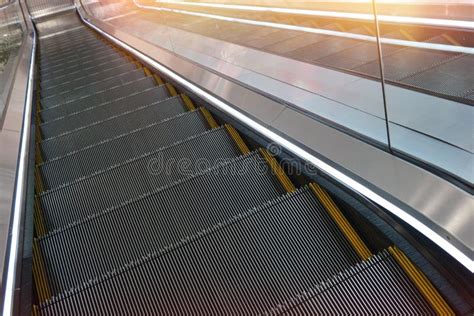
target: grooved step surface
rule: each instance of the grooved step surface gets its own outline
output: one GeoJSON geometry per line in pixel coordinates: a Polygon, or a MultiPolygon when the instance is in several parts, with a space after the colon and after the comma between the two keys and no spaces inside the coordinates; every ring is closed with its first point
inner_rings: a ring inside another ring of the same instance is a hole
{"type": "Polygon", "coordinates": [[[63,82],[51,87],[41,89],[41,95],[45,97],[60,93],[63,91],[67,91],[96,82],[99,82],[108,78],[120,75],[120,74],[132,71],[138,68],[134,64],[128,63],[117,67],[108,69],[101,72],[95,72],[85,76],[81,77],[77,77],[72,80],[63,82]]]}
{"type": "Polygon", "coordinates": [[[81,68],[73,72],[65,72],[60,74],[54,75],[48,78],[43,78],[41,81],[41,88],[47,88],[51,86],[56,85],[62,82],[73,80],[75,78],[82,77],[87,75],[93,72],[99,72],[111,68],[117,67],[124,64],[129,63],[124,57],[120,57],[113,60],[106,60],[101,63],[91,65],[83,69],[81,68]]]}
{"type": "Polygon", "coordinates": [[[166,87],[163,84],[162,86],[150,88],[146,90],[137,92],[123,98],[98,106],[85,109],[51,121],[46,122],[40,125],[42,134],[45,139],[52,137],[83,127],[105,120],[108,118],[146,106],[170,96],[166,87]]]}
{"type": "Polygon", "coordinates": [[[179,97],[175,97],[165,100],[157,101],[153,104],[111,117],[101,122],[77,130],[71,131],[69,133],[50,138],[40,143],[42,154],[45,161],[66,155],[71,152],[76,151],[114,137],[118,135],[122,135],[139,128],[144,127],[170,117],[186,112],[186,109],[179,97]]]}
{"type": "Polygon", "coordinates": [[[108,90],[125,84],[134,81],[141,79],[146,77],[142,69],[134,69],[133,71],[125,73],[115,76],[111,78],[105,79],[99,82],[95,82],[72,90],[67,91],[47,97],[43,97],[40,102],[42,106],[47,108],[52,106],[71,102],[77,99],[80,99],[87,95],[92,95],[102,91],[108,90]]]}
{"type": "Polygon", "coordinates": [[[341,315],[431,315],[435,314],[431,308],[395,261],[388,251],[383,251],[366,262],[360,263],[325,282],[316,286],[271,311],[271,314],[300,315],[304,314],[319,315],[326,315],[335,313],[341,315]]]}
{"type": "MultiPolygon", "coordinates": [[[[275,198],[284,192],[278,181],[271,173],[265,162],[257,153],[239,158],[228,163],[169,186],[111,209],[97,213],[98,215],[45,237],[41,242],[48,263],[53,292],[58,293],[81,284],[86,281],[103,275],[161,249],[201,230],[232,217],[242,210],[248,209],[275,198]],[[95,240],[95,247],[87,249],[92,236],[95,240]],[[175,199],[176,194],[187,195],[187,199],[175,199]],[[83,268],[87,262],[95,262],[94,267],[83,268]],[[105,253],[101,249],[109,249],[105,253]]],[[[86,215],[83,211],[75,209],[71,216],[86,215]]],[[[68,217],[68,213],[61,216],[68,217]]]]}
{"type": "Polygon", "coordinates": [[[39,167],[45,180],[52,188],[60,185],[91,174],[107,168],[114,165],[144,154],[205,131],[208,129],[207,123],[200,111],[192,111],[194,112],[185,113],[172,118],[117,137],[101,143],[70,154],[66,156],[41,164],[39,167]]]}
{"type": "Polygon", "coordinates": [[[87,108],[93,107],[127,96],[133,91],[143,91],[155,86],[154,78],[147,77],[131,82],[91,95],[83,97],[72,102],[62,104],[42,110],[40,113],[44,121],[46,121],[70,114],[71,113],[77,112],[87,108]]]}
{"type": "MultiPolygon", "coordinates": [[[[72,295],[42,308],[53,313],[60,311],[76,314],[86,313],[86,309],[115,314],[125,310],[129,313],[152,314],[154,310],[166,314],[255,314],[264,312],[290,296],[295,296],[312,285],[321,282],[357,263],[358,259],[311,191],[306,188],[279,198],[256,209],[239,211],[245,215],[228,214],[219,224],[169,245],[161,251],[115,273],[106,276],[104,280],[76,291],[72,295]]],[[[162,233],[163,238],[168,238],[169,233],[162,233]]],[[[174,229],[166,227],[166,231],[174,229]]]]}

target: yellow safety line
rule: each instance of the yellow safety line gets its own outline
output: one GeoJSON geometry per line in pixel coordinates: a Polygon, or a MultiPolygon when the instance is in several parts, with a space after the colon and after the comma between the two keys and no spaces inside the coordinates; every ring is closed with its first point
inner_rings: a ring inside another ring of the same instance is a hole
{"type": "Polygon", "coordinates": [[[44,236],[46,233],[46,228],[42,214],[42,210],[40,201],[38,197],[36,195],[35,199],[34,208],[34,219],[35,227],[37,234],[37,236],[44,236]]]}
{"type": "Polygon", "coordinates": [[[461,44],[449,35],[444,33],[445,34],[442,34],[443,37],[452,44],[458,46],[462,46],[461,44]]]}
{"type": "Polygon", "coordinates": [[[35,237],[33,244],[33,262],[35,267],[34,271],[36,275],[35,277],[35,281],[41,297],[40,296],[41,301],[45,301],[51,297],[51,293],[49,287],[47,279],[46,271],[44,266],[44,262],[37,239],[35,237]]]}
{"type": "Polygon", "coordinates": [[[196,109],[193,103],[190,98],[186,95],[185,94],[181,94],[181,97],[186,107],[189,111],[195,110],[196,109]]]}
{"type": "Polygon", "coordinates": [[[344,32],[347,30],[339,23],[335,23],[335,24],[340,31],[344,32]]]}
{"type": "Polygon", "coordinates": [[[206,108],[202,107],[200,108],[201,112],[208,123],[211,129],[218,127],[218,126],[217,122],[216,122],[211,114],[206,108]]]}
{"type": "Polygon", "coordinates": [[[259,148],[259,150],[264,159],[266,160],[273,172],[281,183],[284,188],[287,192],[293,192],[297,189],[296,188],[286,174],[283,169],[278,163],[274,157],[265,149],[261,148],[259,148]]]}
{"type": "Polygon", "coordinates": [[[233,126],[229,124],[226,124],[224,125],[227,130],[229,134],[232,138],[238,147],[242,154],[248,154],[250,151],[238,132],[237,132],[233,126]]]}
{"type": "Polygon", "coordinates": [[[37,305],[33,305],[32,308],[32,315],[35,316],[39,316],[40,314],[39,309],[37,305]]]}
{"type": "Polygon", "coordinates": [[[433,308],[438,315],[455,315],[454,311],[451,308],[433,285],[428,279],[409,259],[402,251],[395,246],[389,247],[389,251],[421,293],[433,308]]]}
{"type": "Polygon", "coordinates": [[[314,183],[310,183],[309,186],[320,201],[333,219],[343,233],[351,244],[358,254],[363,260],[367,260],[372,256],[371,252],[351,225],[334,202],[327,192],[318,185],[314,183]]]}
{"type": "Polygon", "coordinates": [[[159,85],[163,85],[164,83],[164,82],[160,76],[156,74],[153,74],[153,78],[154,78],[156,83],[159,85]]]}
{"type": "Polygon", "coordinates": [[[35,139],[36,143],[38,143],[42,141],[43,138],[40,127],[36,122],[35,139]]]}
{"type": "Polygon", "coordinates": [[[143,67],[143,70],[146,76],[152,76],[152,72],[146,67],[143,67]]]}
{"type": "Polygon", "coordinates": [[[39,166],[36,166],[35,171],[35,190],[38,195],[44,191],[44,186],[41,175],[40,171],[39,166]]]}
{"type": "Polygon", "coordinates": [[[36,143],[35,148],[36,148],[35,151],[35,163],[38,164],[43,162],[43,157],[40,149],[38,145],[36,143]]]}
{"type": "Polygon", "coordinates": [[[170,95],[173,96],[177,96],[178,94],[176,90],[170,83],[167,83],[165,84],[168,90],[170,95]]]}
{"type": "Polygon", "coordinates": [[[408,40],[412,41],[416,41],[416,40],[412,35],[405,31],[406,30],[401,29],[400,32],[403,36],[405,36],[408,40]]]}

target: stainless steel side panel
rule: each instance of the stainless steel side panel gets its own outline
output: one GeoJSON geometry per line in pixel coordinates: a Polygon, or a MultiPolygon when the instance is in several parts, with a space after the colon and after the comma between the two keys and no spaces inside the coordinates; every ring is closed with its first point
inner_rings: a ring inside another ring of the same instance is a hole
{"type": "Polygon", "coordinates": [[[435,175],[408,162],[315,120],[286,105],[278,103],[199,66],[166,50],[146,42],[111,25],[87,15],[83,10],[79,9],[80,13],[93,25],[161,64],[192,83],[216,97],[261,125],[284,137],[287,141],[307,149],[313,155],[337,170],[328,174],[345,184],[356,183],[352,188],[385,207],[390,205],[390,211],[403,219],[434,241],[455,248],[463,253],[464,262],[472,270],[472,261],[474,245],[474,212],[472,195],[435,175]],[[427,231],[414,223],[418,220],[428,227],[427,231]],[[436,238],[431,238],[433,234],[430,230],[435,232],[436,238]],[[342,173],[343,177],[335,175],[342,173]]]}

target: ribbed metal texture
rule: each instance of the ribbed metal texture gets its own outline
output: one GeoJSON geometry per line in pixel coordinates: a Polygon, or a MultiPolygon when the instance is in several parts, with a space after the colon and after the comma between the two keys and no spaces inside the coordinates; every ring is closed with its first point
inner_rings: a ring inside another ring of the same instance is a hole
{"type": "Polygon", "coordinates": [[[81,98],[87,95],[92,95],[102,91],[108,90],[122,85],[127,83],[141,79],[146,77],[142,69],[136,69],[132,71],[98,82],[93,83],[71,90],[51,96],[41,98],[41,103],[44,107],[48,107],[60,104],[68,103],[81,98]]]}
{"type": "MultiPolygon", "coordinates": [[[[254,314],[264,312],[289,297],[296,295],[313,284],[317,284],[347,269],[359,260],[310,190],[304,189],[276,199],[261,207],[248,211],[241,209],[241,216],[234,212],[227,213],[228,206],[224,206],[224,213],[216,213],[219,217],[196,227],[188,232],[185,227],[194,227],[194,220],[201,221],[201,216],[209,216],[206,207],[204,213],[177,221],[166,218],[170,226],[144,222],[145,227],[134,234],[163,227],[165,231],[160,236],[168,242],[168,247],[159,246],[161,251],[143,258],[92,282],[82,288],[78,288],[59,301],[43,308],[50,313],[65,313],[152,314],[157,311],[163,314],[254,314]],[[169,237],[175,229],[188,237],[178,240],[169,237]],[[200,232],[195,231],[207,227],[200,232]]],[[[216,200],[222,200],[214,191],[205,194],[215,195],[216,200]]],[[[113,226],[110,221],[100,227],[113,226]]],[[[173,219],[176,213],[168,212],[173,219]]],[[[239,190],[245,190],[244,184],[239,190]]]]}
{"type": "MultiPolygon", "coordinates": [[[[237,157],[240,153],[236,148],[234,142],[223,128],[217,128],[176,143],[170,146],[137,157],[66,185],[42,194],[41,200],[46,201],[73,199],[78,196],[91,197],[78,200],[75,209],[92,209],[102,210],[161,187],[204,170],[228,159],[237,157]],[[189,167],[183,168],[183,162],[189,163],[189,167]],[[95,196],[102,196],[101,201],[96,201],[95,196]],[[114,196],[107,195],[108,191],[114,191],[114,196]],[[101,183],[110,183],[102,188],[101,183]],[[94,187],[94,191],[89,190],[94,187]]],[[[44,203],[52,206],[47,209],[52,211],[56,204],[44,203]]]]}
{"type": "Polygon", "coordinates": [[[105,169],[109,167],[160,148],[202,132],[208,129],[206,121],[199,111],[192,111],[157,123],[114,138],[48,162],[44,163],[39,166],[42,174],[47,183],[52,187],[56,187],[60,185],[105,169]]]}
{"type": "Polygon", "coordinates": [[[41,82],[41,88],[47,88],[50,86],[56,85],[62,82],[67,81],[73,80],[75,78],[81,77],[87,75],[92,72],[99,72],[111,68],[117,67],[124,64],[129,62],[123,57],[118,58],[113,60],[105,60],[101,63],[95,65],[91,65],[85,68],[76,69],[75,71],[71,72],[61,72],[57,74],[53,74],[49,77],[45,77],[41,82]]]}
{"type": "Polygon", "coordinates": [[[361,263],[305,292],[299,296],[282,304],[268,314],[317,315],[327,315],[331,314],[346,315],[432,315],[436,314],[424,299],[388,251],[384,251],[365,262],[361,263]]]}
{"type": "Polygon", "coordinates": [[[53,293],[61,293],[70,288],[80,285],[89,280],[103,275],[161,249],[199,231],[231,217],[241,211],[263,203],[283,193],[283,189],[271,173],[260,171],[266,167],[265,162],[258,154],[253,154],[208,171],[141,197],[116,207],[97,213],[93,217],[77,209],[71,215],[77,219],[77,212],[85,216],[78,223],[51,234],[40,241],[49,264],[50,282],[54,283],[53,293]],[[94,267],[82,268],[82,263],[95,262],[94,267]],[[175,199],[176,194],[188,195],[188,199],[175,199]],[[96,247],[87,249],[93,238],[96,247]],[[222,203],[215,203],[216,199],[220,199],[222,203]],[[111,227],[108,223],[115,223],[111,227]],[[106,253],[101,250],[108,249],[106,253]]]}
{"type": "Polygon", "coordinates": [[[44,96],[52,95],[60,93],[62,91],[68,91],[73,89],[76,87],[80,87],[86,85],[90,83],[99,82],[115,76],[118,76],[124,73],[132,71],[136,69],[136,66],[130,63],[113,68],[108,69],[101,72],[95,72],[89,75],[81,77],[74,78],[73,80],[67,81],[62,82],[57,85],[47,88],[41,89],[41,95],[44,96]]]}
{"type": "Polygon", "coordinates": [[[86,63],[86,67],[97,58],[99,62],[103,62],[105,57],[108,56],[112,57],[117,56],[121,56],[120,52],[117,51],[110,47],[103,47],[102,49],[90,51],[90,54],[88,54],[74,58],[66,59],[61,59],[41,62],[40,67],[41,71],[49,72],[53,72],[61,69],[63,65],[67,67],[73,65],[77,65],[81,64],[86,63]]]}
{"type": "Polygon", "coordinates": [[[74,0],[25,0],[28,7],[29,12],[33,18],[43,15],[48,14],[52,14],[62,10],[74,7],[74,0]]]}
{"type": "Polygon", "coordinates": [[[88,47],[88,49],[79,49],[75,51],[71,51],[63,53],[60,52],[52,53],[46,57],[42,57],[40,60],[40,64],[41,66],[45,65],[49,65],[59,63],[63,63],[71,59],[88,57],[92,57],[105,52],[112,52],[113,48],[103,43],[99,42],[93,47],[88,47]]]}
{"type": "Polygon", "coordinates": [[[119,135],[128,133],[142,126],[147,126],[173,116],[186,112],[186,108],[182,103],[180,97],[173,97],[166,100],[158,101],[150,105],[111,117],[105,120],[89,126],[68,132],[68,133],[48,139],[40,143],[41,151],[43,155],[43,159],[48,160],[63,156],[67,154],[101,142],[119,135]]]}
{"type": "Polygon", "coordinates": [[[88,126],[111,117],[143,107],[169,96],[168,91],[165,86],[161,86],[157,87],[151,88],[141,92],[134,92],[129,96],[120,99],[113,102],[105,103],[104,105],[90,108],[71,114],[67,116],[46,122],[40,125],[43,138],[48,138],[62,134],[69,131],[88,126]]]}
{"type": "Polygon", "coordinates": [[[122,86],[116,87],[91,95],[83,97],[67,103],[57,105],[45,109],[40,112],[43,119],[48,120],[67,115],[71,113],[77,112],[87,108],[93,107],[113,101],[124,97],[130,94],[130,91],[142,91],[154,87],[155,85],[154,79],[150,77],[146,77],[135,81],[124,84],[122,86]]]}

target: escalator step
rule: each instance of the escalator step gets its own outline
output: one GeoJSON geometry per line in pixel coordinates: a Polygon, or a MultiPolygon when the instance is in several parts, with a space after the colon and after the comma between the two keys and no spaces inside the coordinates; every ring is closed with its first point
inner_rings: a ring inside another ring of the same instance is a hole
{"type": "Polygon", "coordinates": [[[88,108],[100,105],[129,95],[131,91],[142,91],[154,87],[156,84],[152,77],[147,77],[124,84],[122,86],[116,87],[91,95],[82,97],[71,102],[53,106],[40,111],[42,118],[46,121],[88,108]]]}
{"type": "Polygon", "coordinates": [[[124,64],[129,63],[129,61],[123,57],[118,58],[113,60],[107,60],[101,63],[92,65],[86,68],[80,68],[73,72],[62,72],[59,74],[53,74],[49,77],[40,76],[41,81],[40,82],[41,88],[47,88],[53,85],[57,85],[59,83],[72,80],[75,78],[84,76],[89,74],[92,72],[96,72],[103,71],[107,69],[117,67],[124,64]]]}
{"type": "Polygon", "coordinates": [[[184,113],[174,117],[131,132],[127,134],[118,136],[98,144],[83,149],[51,161],[38,165],[39,168],[46,182],[55,187],[65,183],[71,182],[77,179],[108,168],[112,166],[171,144],[175,142],[203,132],[209,129],[208,124],[206,120],[199,110],[184,113]]]}
{"type": "Polygon", "coordinates": [[[108,90],[126,83],[138,80],[147,77],[142,69],[134,69],[133,71],[129,72],[104,80],[86,85],[87,86],[77,87],[76,89],[68,91],[64,91],[63,93],[41,98],[41,105],[45,108],[52,107],[55,105],[61,104],[68,103],[80,98],[98,93],[102,91],[108,90]]]}
{"type": "MultiPolygon", "coordinates": [[[[239,168],[242,159],[234,160],[240,154],[234,142],[226,133],[225,128],[210,132],[206,145],[193,140],[166,149],[161,152],[163,159],[177,159],[173,165],[168,164],[169,172],[164,170],[161,174],[150,175],[146,168],[149,161],[142,159],[140,164],[128,165],[124,174],[124,167],[111,171],[117,174],[105,173],[106,178],[141,173],[132,177],[133,184],[127,184],[124,189],[131,188],[133,192],[129,192],[128,196],[133,198],[127,202],[121,200],[125,197],[101,197],[109,200],[89,208],[85,203],[57,212],[43,212],[45,221],[61,221],[53,225],[61,228],[41,239],[40,244],[50,268],[49,278],[53,293],[59,294],[70,288],[75,287],[160,249],[208,226],[215,224],[241,209],[245,209],[264,202],[277,196],[283,192],[272,181],[270,172],[259,172],[252,174],[252,164],[263,163],[258,157],[246,157],[245,162],[249,174],[244,176],[233,172],[230,168],[239,168]],[[85,253],[80,248],[88,243],[88,238],[93,238],[97,240],[96,246],[85,253]],[[225,165],[206,171],[199,166],[202,161],[207,165],[217,166],[225,161],[230,165],[225,165]],[[187,192],[187,198],[182,201],[173,200],[174,193],[187,192]],[[84,271],[78,266],[83,262],[95,262],[94,267],[84,271]],[[189,161],[193,166],[183,172],[179,161],[189,161]],[[113,226],[96,231],[105,222],[114,222],[113,226]],[[224,203],[212,203],[217,193],[224,203]],[[203,196],[202,191],[215,191],[213,196],[203,196]],[[224,187],[219,189],[218,185],[224,185],[227,192],[221,192],[224,187]],[[204,172],[191,177],[194,171],[204,172]],[[189,156],[193,149],[195,145],[197,152],[189,156]],[[155,227],[143,225],[144,221],[155,227]],[[168,188],[161,186],[172,183],[168,188]],[[109,249],[105,254],[101,249],[109,249]],[[71,223],[63,222],[69,218],[71,223]],[[135,230],[136,234],[127,234],[135,230]],[[61,256],[56,250],[61,249],[61,256]],[[245,189],[239,188],[245,184],[245,189]]],[[[98,194],[108,190],[99,190],[107,181],[101,176],[96,178],[94,182],[79,183],[73,187],[53,192],[48,198],[55,201],[68,200],[75,196],[97,200],[98,194]]],[[[198,141],[203,141],[204,137],[200,136],[198,141]]],[[[159,156],[153,154],[152,159],[159,156]]]]}
{"type": "MultiPolygon", "coordinates": [[[[143,227],[134,231],[128,231],[126,226],[110,233],[116,235],[119,240],[125,235],[153,232],[163,240],[158,246],[162,249],[133,262],[126,266],[111,272],[42,305],[43,311],[52,314],[63,313],[82,314],[86,313],[129,314],[153,314],[154,310],[166,314],[255,314],[264,312],[289,297],[295,296],[312,285],[320,283],[356,264],[358,259],[327,213],[309,189],[305,188],[276,199],[250,211],[241,207],[240,211],[232,207],[232,202],[242,200],[241,190],[246,190],[249,182],[245,181],[235,188],[237,196],[229,196],[230,201],[220,198],[218,194],[226,194],[227,184],[222,183],[221,192],[209,191],[203,192],[202,196],[215,196],[212,205],[223,203],[222,211],[208,214],[209,206],[204,205],[202,214],[194,211],[192,204],[199,204],[201,197],[191,200],[179,199],[190,206],[191,213],[176,215],[174,195],[163,201],[149,204],[158,206],[164,203],[171,205],[172,211],[167,208],[160,212],[151,212],[155,219],[142,222],[143,227]],[[217,216],[211,221],[204,222],[202,216],[217,216]],[[194,228],[195,219],[201,224],[194,228]],[[229,213],[228,206],[235,210],[229,213]]],[[[81,236],[91,236],[105,227],[114,228],[114,219],[103,216],[94,220],[102,221],[102,225],[87,232],[80,232],[81,236]]],[[[92,244],[75,244],[78,252],[87,253],[92,244]]],[[[126,239],[111,244],[120,254],[120,245],[127,243],[126,239]]],[[[258,197],[253,186],[246,194],[258,197]]],[[[188,191],[183,191],[179,194],[189,194],[195,187],[190,186],[188,191]]],[[[130,211],[123,209],[124,216],[130,211]]],[[[250,169],[243,177],[249,176],[250,169]]]]}
{"type": "Polygon", "coordinates": [[[135,92],[132,94],[118,100],[70,114],[64,117],[49,121],[42,124],[40,126],[43,138],[50,138],[79,128],[88,126],[113,116],[139,108],[148,105],[153,102],[167,98],[169,94],[167,89],[163,84],[143,91],[135,92]]]}
{"type": "Polygon", "coordinates": [[[58,75],[67,71],[72,73],[78,69],[88,68],[95,64],[102,63],[106,61],[114,60],[124,56],[120,52],[116,51],[107,51],[103,53],[103,54],[85,59],[78,60],[74,59],[57,65],[53,65],[46,69],[42,68],[40,72],[41,76],[45,78],[48,78],[55,74],[58,75]]]}
{"type": "Polygon", "coordinates": [[[88,49],[91,49],[102,46],[102,47],[107,45],[96,38],[86,38],[79,41],[67,43],[57,44],[52,43],[46,44],[40,43],[40,50],[41,56],[45,56],[50,57],[70,54],[73,53],[84,52],[88,49]]]}
{"type": "Polygon", "coordinates": [[[74,78],[73,80],[62,82],[56,85],[50,86],[49,88],[45,88],[41,89],[41,96],[46,96],[53,95],[59,93],[63,91],[69,91],[78,87],[86,85],[90,83],[99,82],[118,75],[137,69],[136,65],[129,63],[116,67],[112,68],[99,72],[91,72],[91,74],[81,77],[74,78]]]}
{"type": "Polygon", "coordinates": [[[298,297],[288,301],[276,308],[269,314],[318,315],[338,314],[343,315],[435,315],[434,311],[403,271],[388,251],[384,250],[367,261],[357,265],[321,284],[305,292],[298,297]]]}
{"type": "Polygon", "coordinates": [[[58,104],[68,103],[69,102],[87,95],[91,95],[123,84],[128,82],[135,81],[142,78],[145,78],[146,76],[143,70],[136,68],[129,72],[123,73],[119,75],[102,80],[98,82],[92,82],[88,84],[81,87],[77,87],[69,91],[65,90],[57,94],[48,96],[42,96],[40,101],[43,107],[51,107],[58,104]]]}
{"type": "Polygon", "coordinates": [[[94,200],[81,199],[74,208],[81,209],[93,209],[102,210],[135,197],[194,174],[201,169],[205,169],[215,164],[217,159],[227,159],[241,155],[224,127],[220,127],[197,135],[169,146],[139,156],[75,181],[55,188],[50,186],[50,190],[40,195],[40,199],[45,201],[45,205],[53,205],[46,201],[54,200],[56,196],[61,196],[64,201],[67,197],[84,196],[92,197],[102,191],[114,191],[114,197],[110,196],[105,192],[102,199],[98,202],[94,200]],[[177,162],[183,163],[197,160],[201,158],[203,166],[190,165],[186,172],[178,169],[177,162]],[[101,187],[96,184],[102,183],[110,179],[109,185],[101,187]],[[169,163],[166,170],[159,169],[165,162],[169,163]],[[97,191],[89,191],[93,186],[97,191]],[[123,177],[121,171],[129,176],[123,177]],[[216,152],[204,152],[209,149],[216,152]]]}
{"type": "Polygon", "coordinates": [[[186,112],[186,107],[180,97],[173,97],[165,100],[158,100],[152,104],[132,111],[116,115],[98,123],[51,138],[45,140],[38,144],[40,146],[44,161],[47,161],[59,157],[64,156],[71,152],[77,151],[120,135],[123,135],[135,130],[177,115],[186,112]]]}
{"type": "Polygon", "coordinates": [[[92,47],[87,50],[79,52],[72,52],[65,54],[43,55],[40,56],[40,62],[41,67],[51,65],[49,64],[63,63],[71,59],[83,58],[88,56],[91,57],[106,51],[109,52],[115,51],[115,49],[103,43],[98,42],[96,46],[92,47]]]}
{"type": "Polygon", "coordinates": [[[68,59],[44,62],[40,64],[40,71],[52,71],[55,69],[60,69],[64,65],[66,66],[71,64],[80,63],[97,59],[103,58],[103,56],[118,54],[118,51],[110,47],[110,48],[105,49],[94,52],[88,55],[68,59]]]}

